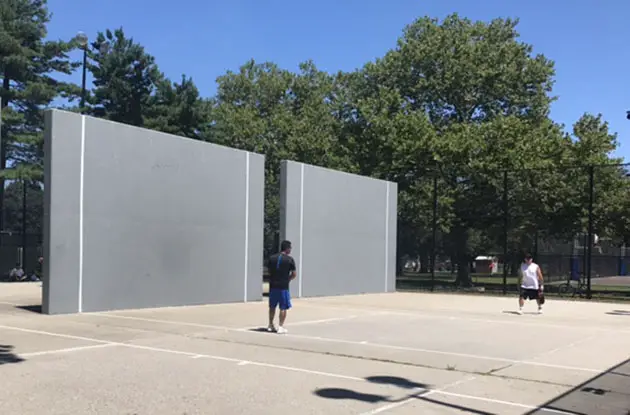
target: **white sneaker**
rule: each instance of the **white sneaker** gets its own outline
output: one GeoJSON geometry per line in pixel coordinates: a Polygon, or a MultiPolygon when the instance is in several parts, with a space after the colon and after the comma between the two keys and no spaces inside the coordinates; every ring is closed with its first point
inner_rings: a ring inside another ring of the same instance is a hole
{"type": "Polygon", "coordinates": [[[538,310],[538,314],[543,314],[543,309],[539,307],[538,310]]]}
{"type": "Polygon", "coordinates": [[[520,310],[516,311],[516,314],[520,315],[524,314],[523,313],[522,309],[518,309],[520,310]]]}
{"type": "Polygon", "coordinates": [[[267,332],[275,332],[276,330],[274,326],[272,325],[267,327],[267,332]]]}
{"type": "Polygon", "coordinates": [[[277,331],[278,334],[287,334],[288,332],[288,330],[281,326],[280,326],[277,331]]]}

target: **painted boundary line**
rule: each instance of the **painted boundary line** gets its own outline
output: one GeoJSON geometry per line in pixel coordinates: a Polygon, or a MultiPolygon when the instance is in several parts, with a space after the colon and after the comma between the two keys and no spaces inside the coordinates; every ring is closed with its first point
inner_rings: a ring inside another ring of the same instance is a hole
{"type": "MultiPolygon", "coordinates": [[[[527,316],[513,316],[513,319],[507,319],[503,320],[493,319],[474,318],[459,316],[426,314],[410,311],[392,309],[377,307],[346,307],[331,305],[329,306],[322,303],[318,304],[314,304],[314,299],[298,299],[295,301],[296,305],[314,308],[332,310],[344,311],[357,313],[358,312],[378,312],[382,314],[405,316],[420,318],[440,320],[455,320],[494,324],[501,324],[530,326],[534,327],[557,328],[567,330],[579,330],[620,333],[618,332],[630,333],[630,329],[616,328],[603,328],[595,326],[568,326],[560,324],[549,324],[541,322],[537,322],[523,321],[527,316]]],[[[537,318],[544,318],[544,316],[534,316],[537,318]]]]}
{"type": "Polygon", "coordinates": [[[408,404],[414,401],[423,397],[429,396],[464,383],[472,381],[476,379],[476,377],[469,377],[446,385],[445,386],[435,390],[430,390],[419,388],[417,392],[408,398],[398,402],[394,402],[375,409],[367,412],[362,413],[361,415],[372,415],[385,412],[408,404]]]}
{"type": "MultiPolygon", "coordinates": [[[[290,333],[283,336],[301,339],[333,343],[367,346],[375,348],[395,350],[460,357],[472,359],[485,360],[506,363],[527,365],[595,373],[600,373],[600,370],[587,368],[550,364],[525,360],[519,360],[496,357],[444,351],[376,343],[311,336],[291,334],[290,333]]],[[[104,314],[93,314],[110,318],[134,320],[146,322],[203,328],[214,329],[232,332],[249,333],[269,336],[269,333],[265,333],[254,331],[250,328],[234,328],[202,324],[144,318],[138,317],[116,315],[104,314]]],[[[81,316],[87,316],[91,314],[84,314],[81,316]]]]}
{"type": "Polygon", "coordinates": [[[79,203],[79,262],[78,291],[77,307],[78,313],[82,313],[83,309],[83,284],[84,262],[84,187],[85,165],[86,118],[86,116],[82,114],[81,119],[80,157],[80,168],[79,203]]]}
{"type": "Polygon", "coordinates": [[[249,152],[245,152],[245,218],[244,247],[244,302],[248,302],[248,284],[249,250],[249,222],[250,186],[250,156],[249,152]]]}
{"type": "MultiPolygon", "coordinates": [[[[235,363],[240,366],[255,366],[302,373],[361,382],[369,382],[363,378],[339,374],[311,370],[297,367],[277,365],[219,356],[187,352],[178,350],[139,345],[119,342],[115,342],[99,339],[38,330],[4,325],[0,325],[0,329],[12,330],[16,331],[69,339],[89,341],[99,343],[99,347],[116,346],[127,347],[127,348],[185,356],[196,359],[207,359],[235,363]]],[[[447,392],[444,389],[455,386],[469,380],[473,380],[474,378],[462,380],[446,386],[441,389],[427,391],[427,394],[435,394],[499,404],[527,409],[537,409],[538,406],[527,405],[514,402],[498,400],[470,395],[447,392]]],[[[544,411],[561,414],[567,413],[550,409],[544,409],[544,411]]],[[[414,398],[409,398],[407,403],[411,402],[414,398]]],[[[378,412],[384,412],[383,408],[378,412]]],[[[379,413],[377,412],[367,412],[370,413],[379,413]]]]}
{"type": "Polygon", "coordinates": [[[115,344],[111,344],[102,344],[87,346],[83,346],[60,349],[42,351],[38,352],[20,353],[16,354],[20,357],[32,357],[48,355],[55,354],[60,354],[73,352],[87,350],[104,348],[118,346],[115,344]]]}

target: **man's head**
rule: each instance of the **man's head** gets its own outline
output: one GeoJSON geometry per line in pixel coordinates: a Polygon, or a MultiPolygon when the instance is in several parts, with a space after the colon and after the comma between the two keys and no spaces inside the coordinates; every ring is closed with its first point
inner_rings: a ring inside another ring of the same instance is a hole
{"type": "Polygon", "coordinates": [[[533,258],[531,254],[530,253],[526,253],[524,259],[524,260],[526,264],[531,264],[533,262],[533,258]]]}
{"type": "Polygon", "coordinates": [[[281,242],[281,246],[280,248],[281,252],[285,253],[286,254],[290,254],[292,249],[291,242],[287,240],[281,242]]]}

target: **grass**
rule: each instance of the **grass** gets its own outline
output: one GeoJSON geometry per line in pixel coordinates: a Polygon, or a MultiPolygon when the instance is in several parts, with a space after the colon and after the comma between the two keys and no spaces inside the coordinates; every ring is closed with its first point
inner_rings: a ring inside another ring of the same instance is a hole
{"type": "MultiPolygon", "coordinates": [[[[460,288],[455,285],[456,275],[448,273],[436,273],[435,278],[432,282],[431,274],[406,273],[401,276],[397,277],[397,289],[407,291],[425,291],[433,289],[440,292],[482,292],[486,294],[494,294],[503,293],[504,288],[502,275],[490,276],[486,274],[471,274],[473,284],[473,288],[460,288]]],[[[591,292],[593,299],[602,300],[630,300],[630,285],[609,285],[597,284],[595,280],[591,287],[591,292]]],[[[545,292],[546,296],[556,297],[559,296],[558,287],[566,281],[566,277],[550,277],[545,287],[545,292]]],[[[517,293],[519,289],[518,286],[518,278],[509,276],[507,279],[506,291],[509,293],[517,293]]],[[[571,294],[565,294],[564,298],[572,298],[571,294]]],[[[578,294],[573,298],[579,298],[578,294]]]]}

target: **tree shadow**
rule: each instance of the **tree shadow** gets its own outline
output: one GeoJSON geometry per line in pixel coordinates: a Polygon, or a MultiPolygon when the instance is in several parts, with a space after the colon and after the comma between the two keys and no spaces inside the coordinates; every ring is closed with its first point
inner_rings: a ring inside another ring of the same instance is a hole
{"type": "Polygon", "coordinates": [[[605,314],[611,315],[630,316],[630,310],[614,310],[610,312],[608,312],[605,314]]]}
{"type": "Polygon", "coordinates": [[[397,387],[410,391],[410,393],[398,399],[394,399],[388,396],[360,392],[348,389],[340,388],[322,388],[314,390],[314,394],[322,398],[338,400],[353,400],[372,404],[383,403],[388,403],[393,404],[415,399],[473,414],[484,415],[495,415],[495,414],[437,400],[428,396],[431,394],[431,386],[426,384],[415,382],[405,378],[389,376],[371,376],[364,379],[372,384],[385,385],[397,387]]]}
{"type": "Polygon", "coordinates": [[[24,305],[16,306],[16,308],[35,313],[41,314],[42,312],[42,306],[41,304],[39,305],[24,305]]]}
{"type": "Polygon", "coordinates": [[[378,384],[389,385],[400,387],[406,389],[429,389],[428,385],[411,381],[405,378],[389,376],[373,376],[365,378],[369,382],[378,384]]]}
{"type": "Polygon", "coordinates": [[[0,345],[0,365],[7,364],[15,363],[19,363],[24,361],[24,359],[16,355],[12,352],[14,347],[10,345],[0,345]]]}
{"type": "Polygon", "coordinates": [[[341,388],[321,388],[323,389],[318,389],[314,392],[317,396],[328,399],[343,400],[353,400],[370,403],[391,402],[389,397],[379,395],[363,393],[341,388]]]}

